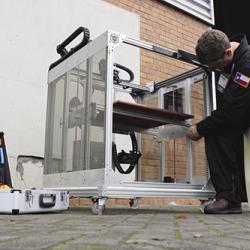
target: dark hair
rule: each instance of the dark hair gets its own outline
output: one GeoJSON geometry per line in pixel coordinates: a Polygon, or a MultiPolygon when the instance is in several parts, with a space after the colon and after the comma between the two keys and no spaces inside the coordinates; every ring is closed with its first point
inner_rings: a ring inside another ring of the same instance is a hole
{"type": "Polygon", "coordinates": [[[226,34],[219,30],[213,29],[211,29],[202,34],[198,41],[195,50],[196,48],[196,53],[198,61],[203,64],[207,64],[218,60],[224,57],[225,51],[226,49],[230,48],[230,43],[229,39],[226,34]]]}

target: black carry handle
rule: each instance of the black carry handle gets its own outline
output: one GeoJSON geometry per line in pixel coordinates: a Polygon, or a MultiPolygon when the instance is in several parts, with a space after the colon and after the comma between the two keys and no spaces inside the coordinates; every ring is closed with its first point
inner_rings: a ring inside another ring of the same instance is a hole
{"type": "Polygon", "coordinates": [[[80,27],[76,30],[67,38],[60,44],[57,47],[57,53],[61,55],[61,57],[63,57],[67,55],[69,53],[65,47],[71,42],[78,36],[82,33],[83,33],[83,38],[81,42],[77,45],[75,47],[71,48],[70,52],[74,53],[74,52],[78,50],[84,46],[88,43],[90,37],[90,33],[88,29],[84,27],[80,27]]]}
{"type": "Polygon", "coordinates": [[[42,208],[50,208],[55,206],[56,202],[56,194],[41,194],[39,197],[39,206],[42,208]],[[44,198],[49,198],[52,200],[49,202],[44,202],[44,198]]]}
{"type": "Polygon", "coordinates": [[[84,27],[80,27],[76,30],[67,38],[60,44],[58,45],[56,49],[58,54],[62,57],[50,65],[49,70],[50,70],[55,67],[67,58],[77,51],[89,43],[90,33],[88,29],[84,27]],[[79,44],[72,48],[71,48],[69,52],[65,47],[71,42],[80,34],[83,33],[83,37],[82,41],[79,44]]]}

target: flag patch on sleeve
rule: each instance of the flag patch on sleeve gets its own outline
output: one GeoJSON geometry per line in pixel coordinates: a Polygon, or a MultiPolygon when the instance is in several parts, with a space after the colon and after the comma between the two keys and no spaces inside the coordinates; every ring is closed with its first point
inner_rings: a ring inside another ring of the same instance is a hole
{"type": "Polygon", "coordinates": [[[250,80],[250,78],[246,76],[239,72],[237,72],[234,79],[234,82],[242,86],[243,87],[247,88],[249,84],[250,80]]]}

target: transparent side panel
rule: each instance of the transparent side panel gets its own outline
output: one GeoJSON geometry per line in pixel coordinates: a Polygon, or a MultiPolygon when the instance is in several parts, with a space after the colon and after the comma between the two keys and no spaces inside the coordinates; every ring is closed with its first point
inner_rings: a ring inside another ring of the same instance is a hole
{"type": "Polygon", "coordinates": [[[63,171],[62,164],[62,159],[63,137],[63,129],[64,111],[63,113],[65,91],[66,75],[64,75],[57,79],[49,85],[48,94],[47,122],[45,149],[45,168],[44,170],[45,174],[55,173],[59,173],[63,171]]]}
{"type": "Polygon", "coordinates": [[[67,90],[67,97],[65,114],[67,122],[66,123],[64,155],[65,155],[64,164],[64,172],[91,169],[104,168],[104,154],[105,150],[104,137],[104,125],[105,97],[106,65],[106,50],[102,50],[73,69],[69,73],[69,82],[67,90]]]}
{"type": "Polygon", "coordinates": [[[86,164],[89,169],[93,169],[104,168],[105,164],[105,106],[105,102],[106,72],[106,49],[99,52],[89,59],[88,69],[90,73],[88,83],[88,96],[89,98],[87,103],[88,109],[87,120],[88,124],[87,133],[88,138],[87,142],[89,142],[87,146],[86,153],[87,151],[86,164]]]}
{"type": "Polygon", "coordinates": [[[46,167],[45,174],[57,173],[102,168],[105,166],[105,144],[104,140],[105,114],[105,108],[106,68],[106,48],[72,69],[60,78],[49,84],[48,100],[46,143],[47,147],[46,152],[46,167]]]}
{"type": "Polygon", "coordinates": [[[86,118],[85,120],[85,107],[86,85],[87,80],[86,76],[87,62],[85,61],[78,66],[72,69],[69,73],[69,82],[67,90],[68,95],[67,96],[66,111],[65,109],[67,120],[66,124],[67,126],[67,138],[65,148],[65,159],[64,161],[65,171],[73,171],[82,170],[84,165],[84,159],[85,155],[84,144],[85,134],[84,136],[86,118]]]}

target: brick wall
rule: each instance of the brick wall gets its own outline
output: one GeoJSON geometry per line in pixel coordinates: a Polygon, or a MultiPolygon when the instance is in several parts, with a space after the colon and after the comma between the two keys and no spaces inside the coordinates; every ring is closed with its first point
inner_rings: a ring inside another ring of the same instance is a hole
{"type": "MultiPolygon", "coordinates": [[[[140,16],[140,38],[145,41],[151,42],[174,50],[183,49],[194,53],[194,46],[198,37],[209,27],[197,19],[176,9],[165,3],[163,3],[158,0],[105,0],[105,1],[127,10],[140,16]]],[[[157,63],[162,62],[165,69],[164,73],[169,77],[169,76],[177,74],[185,70],[190,69],[190,66],[177,61],[173,62],[169,65],[171,67],[165,67],[165,62],[159,55],[155,55],[149,58],[142,53],[141,58],[142,63],[150,62],[154,61],[156,56],[157,63]]],[[[147,71],[142,64],[141,71],[142,75],[142,79],[148,80],[148,75],[147,71]]]]}

